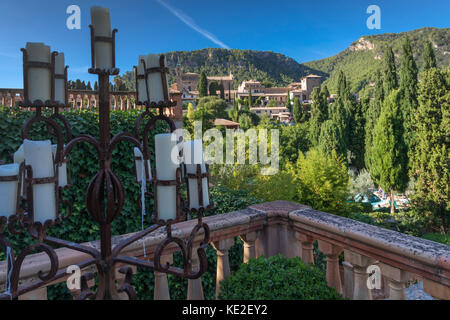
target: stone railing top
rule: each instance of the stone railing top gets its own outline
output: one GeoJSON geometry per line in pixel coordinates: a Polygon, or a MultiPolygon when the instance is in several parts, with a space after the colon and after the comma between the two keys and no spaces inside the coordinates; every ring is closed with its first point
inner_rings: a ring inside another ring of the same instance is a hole
{"type": "MultiPolygon", "coordinates": [[[[355,252],[434,281],[450,286],[450,246],[411,236],[342,217],[314,210],[307,206],[285,201],[275,201],[251,206],[247,209],[204,218],[211,231],[211,241],[221,240],[263,229],[264,225],[274,223],[287,224],[297,232],[311,236],[313,239],[322,240],[355,252]]],[[[20,273],[22,278],[32,277],[39,271],[47,271],[49,267],[48,258],[42,254],[36,254],[27,258],[20,273]]],[[[60,268],[64,268],[71,264],[75,264],[85,260],[89,256],[64,248],[56,249],[60,262],[60,268]]],[[[151,254],[166,236],[164,228],[160,229],[144,238],[147,251],[151,254]]],[[[172,233],[174,237],[188,238],[196,220],[192,220],[175,224],[172,233]]],[[[123,255],[142,256],[142,240],[128,246],[122,251],[123,255]]],[[[0,284],[5,282],[5,262],[0,262],[0,284]]],[[[112,245],[116,245],[119,241],[133,234],[114,236],[112,245]]],[[[100,245],[99,241],[94,241],[85,244],[96,248],[100,245]]],[[[201,241],[203,230],[197,235],[196,241],[201,241]]],[[[177,251],[176,247],[168,247],[169,251],[177,251]]]]}

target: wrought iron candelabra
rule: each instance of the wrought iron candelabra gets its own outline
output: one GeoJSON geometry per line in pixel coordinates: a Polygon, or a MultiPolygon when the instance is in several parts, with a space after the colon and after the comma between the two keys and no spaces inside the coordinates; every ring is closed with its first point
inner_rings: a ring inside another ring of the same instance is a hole
{"type": "MultiPolygon", "coordinates": [[[[52,73],[52,79],[55,79],[53,52],[51,64],[29,62],[27,58],[27,50],[23,48],[24,80],[25,98],[20,106],[35,109],[35,115],[24,124],[21,133],[23,139],[30,139],[30,128],[37,123],[45,123],[49,134],[56,137],[57,145],[54,161],[54,176],[42,178],[33,178],[33,168],[24,162],[20,165],[19,176],[0,177],[0,181],[19,181],[16,213],[7,218],[0,216],[0,245],[7,254],[7,269],[6,292],[0,295],[0,300],[16,299],[21,295],[48,284],[67,275],[65,270],[60,270],[58,257],[54,247],[64,247],[89,255],[88,259],[77,264],[82,269],[95,265],[98,275],[98,284],[96,292],[90,291],[86,282],[94,277],[92,273],[84,274],[81,278],[81,292],[76,299],[118,299],[121,292],[125,292],[130,299],[136,299],[136,293],[131,285],[132,271],[130,265],[191,279],[196,279],[206,271],[207,263],[205,250],[209,242],[209,227],[201,220],[204,212],[212,208],[213,204],[203,207],[202,179],[209,178],[209,173],[203,173],[197,164],[197,174],[185,174],[186,170],[177,169],[176,180],[159,180],[154,168],[150,179],[149,167],[145,166],[145,183],[153,187],[153,193],[147,192],[145,198],[154,197],[153,225],[123,240],[115,246],[112,245],[111,223],[121,212],[126,197],[122,183],[112,170],[111,165],[113,151],[120,142],[129,142],[139,149],[145,161],[149,160],[151,154],[148,141],[149,134],[155,127],[157,121],[163,121],[167,123],[172,133],[175,129],[175,123],[164,114],[164,109],[174,107],[177,103],[170,101],[166,78],[167,69],[161,56],[159,68],[145,68],[145,74],[160,72],[165,97],[163,101],[138,101],[137,104],[145,106],[145,110],[137,118],[134,133],[122,132],[111,137],[110,124],[110,97],[109,77],[119,73],[119,69],[115,68],[115,39],[116,29],[111,33],[111,37],[95,37],[94,27],[90,25],[91,31],[91,42],[92,64],[89,73],[98,75],[99,117],[99,139],[87,134],[73,138],[69,123],[59,110],[68,105],[66,93],[64,105],[54,101],[54,81],[52,81],[52,98],[48,101],[29,101],[27,94],[27,72],[30,67],[48,68],[52,73]],[[71,188],[71,183],[64,187],[58,187],[58,169],[62,164],[67,163],[72,149],[79,143],[88,143],[94,147],[98,155],[99,171],[90,182],[86,194],[86,205],[89,215],[100,227],[100,249],[49,236],[46,231],[70,217],[73,205],[62,197],[63,188],[71,188]],[[56,209],[56,219],[43,222],[35,221],[33,214],[33,185],[55,183],[56,209]],[[145,260],[121,254],[123,249],[161,228],[165,228],[166,237],[157,247],[153,259],[145,260]],[[20,270],[26,256],[36,252],[44,252],[50,260],[50,269],[46,272],[38,272],[38,280],[19,287],[20,270]],[[164,220],[159,218],[157,197],[157,186],[176,186],[176,219],[164,220]],[[112,43],[112,68],[108,69],[97,68],[95,60],[95,41],[112,43]],[[187,214],[194,211],[198,214],[197,223],[186,240],[172,236],[172,224],[185,220],[187,214]],[[6,227],[13,235],[27,232],[35,239],[35,243],[27,247],[16,255],[5,233],[6,227]],[[189,210],[189,187],[187,199],[182,198],[181,187],[184,182],[189,186],[188,179],[197,179],[200,209],[189,210]],[[177,245],[182,257],[183,264],[181,268],[161,263],[161,257],[167,247],[177,245]],[[195,238],[202,229],[204,234],[197,251],[199,262],[198,270],[193,270],[192,259],[195,238]],[[124,284],[120,288],[116,288],[115,273],[117,263],[123,265],[118,271],[126,275],[124,284]],[[47,108],[53,108],[52,116],[46,116],[41,112],[47,108]],[[60,215],[60,206],[67,206],[66,215],[60,215]],[[160,112],[156,115],[150,110],[155,108],[160,112]],[[25,197],[20,192],[23,186],[25,197]]],[[[67,66],[64,75],[55,75],[64,78],[67,90],[67,66]]]]}

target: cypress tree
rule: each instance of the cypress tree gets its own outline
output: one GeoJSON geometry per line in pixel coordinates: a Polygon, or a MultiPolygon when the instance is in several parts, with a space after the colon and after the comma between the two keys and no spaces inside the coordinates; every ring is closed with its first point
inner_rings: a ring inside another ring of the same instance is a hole
{"type": "Polygon", "coordinates": [[[449,145],[450,128],[449,124],[450,118],[450,69],[442,72],[435,68],[431,68],[421,74],[421,81],[419,85],[419,104],[414,119],[417,143],[412,160],[412,170],[415,181],[415,193],[412,198],[412,202],[418,213],[431,217],[435,225],[440,225],[443,232],[448,232],[448,227],[450,223],[450,175],[449,168],[450,164],[449,145]]]}
{"type": "Polygon", "coordinates": [[[326,98],[330,97],[330,94],[327,86],[326,85],[322,85],[321,90],[322,95],[326,98]]]}
{"type": "Polygon", "coordinates": [[[303,109],[300,103],[300,101],[298,97],[296,97],[294,98],[293,107],[293,118],[295,122],[296,123],[300,123],[303,116],[303,109]]]}
{"type": "Polygon", "coordinates": [[[285,105],[286,107],[289,111],[290,112],[292,113],[292,107],[290,97],[290,93],[288,89],[286,101],[286,105],[285,105]]]}
{"type": "Polygon", "coordinates": [[[428,39],[425,44],[423,55],[423,71],[426,71],[432,68],[437,68],[436,58],[435,55],[434,51],[432,47],[432,44],[428,39]]]}
{"type": "Polygon", "coordinates": [[[320,134],[319,139],[318,146],[319,150],[326,154],[330,157],[334,149],[337,155],[341,155],[345,161],[346,157],[346,146],[341,137],[339,129],[335,122],[332,120],[326,120],[321,126],[320,134]]]}
{"type": "Polygon", "coordinates": [[[204,97],[208,95],[208,83],[206,73],[202,70],[200,74],[200,78],[197,87],[199,94],[200,97],[204,97]]]}
{"type": "Polygon", "coordinates": [[[394,191],[402,192],[406,189],[408,181],[408,172],[407,167],[408,163],[407,154],[407,147],[404,138],[403,116],[400,107],[400,95],[398,90],[394,90],[386,99],[382,108],[381,114],[374,128],[372,165],[371,172],[372,176],[376,178],[377,183],[387,192],[390,194],[391,204],[391,213],[395,213],[394,198],[394,191]]]}
{"type": "Polygon", "coordinates": [[[355,108],[354,112],[351,117],[349,143],[348,148],[351,153],[351,163],[359,170],[363,169],[365,164],[365,159],[364,161],[365,153],[365,118],[363,112],[363,101],[359,102],[355,102],[355,108]]]}
{"type": "Polygon", "coordinates": [[[376,74],[375,85],[374,91],[373,98],[368,104],[368,108],[366,113],[365,134],[365,161],[366,167],[370,172],[371,164],[371,151],[373,147],[373,132],[376,122],[380,115],[381,111],[381,107],[383,103],[384,99],[384,95],[383,80],[382,74],[379,70],[376,74]]]}
{"type": "Polygon", "coordinates": [[[318,144],[322,122],[323,123],[329,118],[328,113],[328,105],[327,101],[323,99],[323,95],[321,93],[320,88],[314,88],[312,92],[312,98],[313,102],[311,106],[311,110],[310,133],[310,139],[314,147],[318,144]]]}
{"type": "Polygon", "coordinates": [[[220,83],[219,86],[220,94],[220,98],[224,100],[225,100],[225,93],[223,83],[220,83]]]}
{"type": "Polygon", "coordinates": [[[388,47],[384,55],[383,67],[384,85],[384,94],[387,96],[393,90],[398,88],[397,72],[396,70],[395,57],[391,47],[388,47]]]}
{"type": "Polygon", "coordinates": [[[98,84],[96,80],[94,83],[94,91],[98,91],[98,84]]]}
{"type": "Polygon", "coordinates": [[[418,70],[413,55],[409,37],[407,37],[402,45],[402,51],[400,71],[400,82],[401,104],[401,108],[403,115],[405,130],[405,140],[408,146],[408,154],[411,155],[410,151],[413,147],[413,138],[412,117],[417,108],[417,98],[418,70]]]}

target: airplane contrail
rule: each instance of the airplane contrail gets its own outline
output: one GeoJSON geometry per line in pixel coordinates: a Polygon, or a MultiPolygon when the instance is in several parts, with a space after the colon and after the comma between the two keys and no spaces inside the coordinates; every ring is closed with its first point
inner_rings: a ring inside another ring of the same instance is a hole
{"type": "Polygon", "coordinates": [[[193,19],[179,10],[166,3],[162,0],[155,0],[159,3],[166,8],[173,14],[177,17],[184,23],[191,28],[210,40],[221,47],[226,49],[230,49],[231,48],[215,37],[213,34],[197,25],[193,19]]]}

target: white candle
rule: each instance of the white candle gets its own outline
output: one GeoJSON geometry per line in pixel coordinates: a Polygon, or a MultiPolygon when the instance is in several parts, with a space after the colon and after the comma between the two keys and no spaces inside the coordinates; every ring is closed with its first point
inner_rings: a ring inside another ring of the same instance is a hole
{"type": "MultiPolygon", "coordinates": [[[[111,37],[111,33],[110,12],[108,8],[104,8],[95,6],[91,8],[91,23],[94,28],[94,36],[111,37]]],[[[95,41],[95,60],[96,68],[105,69],[112,69],[112,42],[107,42],[95,41]]]]}
{"type": "MultiPolygon", "coordinates": [[[[55,101],[56,101],[62,104],[65,103],[65,79],[55,78],[55,101]]],[[[59,54],[55,56],[55,74],[58,75],[64,75],[65,73],[65,64],[64,53],[57,53],[59,54]]]]}
{"type": "MultiPolygon", "coordinates": [[[[31,103],[36,100],[40,100],[44,102],[51,99],[51,70],[47,68],[35,68],[33,67],[28,69],[28,97],[31,103]]],[[[51,62],[50,47],[45,45],[42,43],[27,43],[26,48],[29,62],[40,62],[49,63],[51,62]]]]}
{"type": "MultiPolygon", "coordinates": [[[[63,187],[67,186],[67,163],[63,162],[61,166],[58,167],[58,185],[59,187],[63,187]]],[[[57,145],[52,145],[52,150],[53,158],[56,159],[56,157],[57,145]]]]}
{"type": "MultiPolygon", "coordinates": [[[[14,163],[18,164],[19,166],[25,161],[24,152],[24,145],[22,144],[19,148],[14,154],[13,157],[14,163]]],[[[21,191],[21,196],[26,199],[26,195],[24,183],[23,174],[22,175],[20,178],[21,184],[21,188],[20,193],[21,191]]]]}
{"type": "MultiPolygon", "coordinates": [[[[192,140],[184,142],[183,151],[184,161],[186,165],[186,170],[187,174],[197,174],[197,164],[201,164],[201,172],[206,174],[206,166],[203,159],[202,140],[192,140]]],[[[190,209],[196,209],[200,208],[200,205],[198,195],[198,184],[197,179],[188,178],[188,180],[190,209]]],[[[202,182],[202,187],[203,203],[202,207],[206,208],[210,203],[209,198],[208,179],[203,177],[202,182]]]]}
{"type": "MultiPolygon", "coordinates": [[[[176,141],[172,139],[172,134],[161,134],[155,135],[155,163],[158,180],[176,180],[176,171],[179,166],[179,164],[173,161],[172,156],[172,150],[177,149],[176,141]]],[[[157,186],[158,218],[162,220],[176,219],[176,186],[157,186]]]]}
{"type": "MultiPolygon", "coordinates": [[[[33,172],[33,178],[45,178],[54,176],[54,171],[52,155],[52,146],[50,140],[42,141],[38,141],[24,140],[24,152],[26,165],[31,165],[33,172]]],[[[54,220],[56,217],[56,206],[55,183],[50,183],[48,184],[37,184],[33,185],[33,207],[34,221],[43,223],[47,220],[54,220]]]]}
{"type": "MultiPolygon", "coordinates": [[[[8,217],[16,213],[16,209],[18,186],[18,178],[14,181],[10,181],[0,182],[0,216],[8,217]]],[[[0,165],[0,177],[7,177],[18,176],[19,172],[19,165],[15,163],[14,164],[0,165]]]]}
{"type": "MultiPolygon", "coordinates": [[[[149,101],[157,103],[165,100],[163,91],[163,87],[160,72],[156,72],[148,74],[148,83],[149,101]]],[[[150,54],[146,56],[146,67],[149,68],[160,67],[160,55],[150,54]]],[[[167,89],[168,87],[168,83],[166,83],[167,89]]],[[[166,79],[167,82],[167,76],[166,79]]]]}
{"type": "MultiPolygon", "coordinates": [[[[142,182],[143,172],[142,163],[143,165],[143,156],[139,148],[135,147],[134,150],[134,154],[135,158],[139,158],[142,160],[135,159],[136,175],[137,180],[138,182],[142,182]]],[[[153,178],[152,177],[151,172],[150,160],[147,160],[146,163],[147,171],[148,169],[149,179],[153,178]]]]}
{"type": "MultiPolygon", "coordinates": [[[[145,79],[138,79],[137,82],[138,91],[139,95],[138,97],[138,101],[143,102],[147,101],[148,100],[146,83],[145,79]]],[[[137,75],[145,75],[144,62],[143,64],[142,60],[146,61],[147,57],[140,55],[139,58],[137,69],[137,75]]]]}

